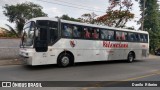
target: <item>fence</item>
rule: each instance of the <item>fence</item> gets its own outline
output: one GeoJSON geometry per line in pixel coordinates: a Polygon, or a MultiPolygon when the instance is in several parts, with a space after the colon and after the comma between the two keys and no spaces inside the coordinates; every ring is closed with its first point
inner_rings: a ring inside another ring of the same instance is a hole
{"type": "Polygon", "coordinates": [[[0,39],[0,60],[5,59],[15,59],[19,57],[19,49],[20,39],[0,39]]]}

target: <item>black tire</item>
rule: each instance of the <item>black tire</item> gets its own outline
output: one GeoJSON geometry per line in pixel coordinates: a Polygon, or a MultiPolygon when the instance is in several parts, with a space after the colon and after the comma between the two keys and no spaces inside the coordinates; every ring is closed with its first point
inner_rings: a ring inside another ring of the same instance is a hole
{"type": "Polygon", "coordinates": [[[71,58],[70,54],[66,53],[64,53],[60,54],[60,56],[58,58],[57,62],[58,66],[62,67],[66,67],[70,65],[71,63],[71,58]]]}
{"type": "Polygon", "coordinates": [[[134,55],[131,51],[128,55],[127,60],[130,64],[131,63],[134,61],[134,55]]]}

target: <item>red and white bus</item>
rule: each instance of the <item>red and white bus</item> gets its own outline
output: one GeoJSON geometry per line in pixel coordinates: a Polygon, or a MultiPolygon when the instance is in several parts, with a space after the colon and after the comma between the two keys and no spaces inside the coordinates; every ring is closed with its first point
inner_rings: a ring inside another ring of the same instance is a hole
{"type": "Polygon", "coordinates": [[[20,50],[20,55],[24,57],[28,65],[40,65],[53,64],[57,64],[64,67],[67,66],[72,65],[77,62],[85,62],[98,61],[119,60],[126,60],[129,62],[131,62],[136,59],[137,60],[146,59],[149,55],[149,37],[148,32],[144,31],[126,30],[128,29],[114,28],[105,26],[101,26],[95,25],[76,22],[63,20],[56,18],[41,17],[37,18],[34,18],[30,20],[26,23],[24,27],[23,32],[22,42],[20,50]]]}

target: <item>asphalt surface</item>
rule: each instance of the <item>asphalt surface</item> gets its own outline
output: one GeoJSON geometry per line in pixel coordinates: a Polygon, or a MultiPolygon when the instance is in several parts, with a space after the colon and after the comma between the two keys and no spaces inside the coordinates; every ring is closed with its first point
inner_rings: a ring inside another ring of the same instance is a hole
{"type": "MultiPolygon", "coordinates": [[[[0,66],[0,81],[160,81],[160,58],[159,56],[155,57],[156,58],[145,60],[136,60],[136,61],[132,63],[128,63],[125,61],[115,61],[101,62],[79,63],[74,66],[65,68],[60,68],[56,65],[52,65],[38,66],[34,67],[22,65],[12,65],[0,66]]],[[[129,89],[134,90],[138,88],[136,87],[127,87],[123,88],[113,87],[105,87],[107,85],[104,83],[98,83],[98,85],[93,83],[94,84],[91,83],[93,87],[65,87],[39,88],[31,88],[29,89],[40,90],[44,90],[42,89],[51,90],[104,90],[108,89],[115,90],[119,90],[129,89]],[[104,87],[100,87],[100,86],[104,86],[104,87]]],[[[150,90],[146,87],[141,87],[140,90],[150,90]]],[[[160,88],[154,86],[154,90],[159,90],[160,88]]],[[[12,88],[12,90],[19,90],[19,88],[12,88]]],[[[5,88],[0,88],[1,90],[5,88]]],[[[9,90],[9,88],[6,89],[9,90]]]]}

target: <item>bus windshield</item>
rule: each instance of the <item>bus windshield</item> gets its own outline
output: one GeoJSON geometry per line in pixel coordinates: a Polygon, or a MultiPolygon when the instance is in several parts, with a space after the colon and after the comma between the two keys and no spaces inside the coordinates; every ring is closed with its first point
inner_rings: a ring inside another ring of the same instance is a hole
{"type": "Polygon", "coordinates": [[[47,42],[48,45],[51,45],[57,40],[58,36],[58,22],[51,21],[45,20],[37,20],[36,23],[32,21],[25,24],[23,30],[22,42],[22,46],[32,46],[34,41],[35,40],[47,42]],[[34,35],[36,34],[37,36],[34,35]],[[39,32],[36,32],[37,31],[39,32]]]}
{"type": "Polygon", "coordinates": [[[32,46],[33,44],[34,34],[35,26],[35,22],[31,21],[32,22],[28,22],[28,23],[24,25],[22,39],[22,45],[25,46],[32,46]]]}

